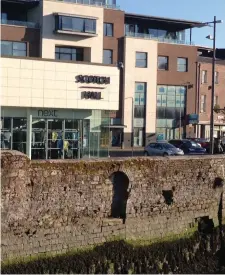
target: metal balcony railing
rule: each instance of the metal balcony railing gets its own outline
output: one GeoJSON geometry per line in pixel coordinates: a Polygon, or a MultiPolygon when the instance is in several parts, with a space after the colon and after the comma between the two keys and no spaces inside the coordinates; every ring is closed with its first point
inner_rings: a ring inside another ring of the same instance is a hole
{"type": "Polygon", "coordinates": [[[21,21],[13,20],[1,19],[1,24],[9,25],[22,26],[30,28],[39,28],[39,24],[34,22],[21,21]]]}
{"type": "Polygon", "coordinates": [[[80,4],[94,6],[102,7],[104,8],[111,9],[120,10],[120,6],[114,5],[103,4],[102,2],[98,2],[94,0],[58,0],[56,1],[63,2],[71,3],[80,4]]]}
{"type": "Polygon", "coordinates": [[[196,45],[192,42],[183,40],[173,39],[159,37],[155,37],[149,34],[139,33],[131,32],[127,32],[126,31],[125,36],[130,37],[134,37],[146,39],[155,40],[159,42],[166,43],[176,44],[191,45],[196,45]]]}

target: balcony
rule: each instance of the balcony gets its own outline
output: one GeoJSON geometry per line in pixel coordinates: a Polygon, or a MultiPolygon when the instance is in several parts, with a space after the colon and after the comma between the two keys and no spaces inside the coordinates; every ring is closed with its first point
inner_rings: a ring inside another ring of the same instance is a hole
{"type": "Polygon", "coordinates": [[[13,20],[1,19],[1,24],[4,25],[19,26],[21,26],[29,28],[39,28],[39,24],[34,22],[21,21],[13,20]]]}
{"type": "Polygon", "coordinates": [[[132,32],[126,32],[125,35],[127,37],[134,37],[138,38],[154,40],[159,42],[162,43],[178,44],[183,45],[196,45],[193,42],[181,40],[176,39],[172,39],[160,37],[156,37],[151,35],[151,34],[138,33],[132,32]]]}
{"type": "Polygon", "coordinates": [[[105,4],[101,2],[99,2],[95,0],[58,0],[56,1],[62,2],[78,4],[80,4],[92,6],[102,7],[108,9],[120,10],[120,6],[116,5],[113,5],[105,4]]]}

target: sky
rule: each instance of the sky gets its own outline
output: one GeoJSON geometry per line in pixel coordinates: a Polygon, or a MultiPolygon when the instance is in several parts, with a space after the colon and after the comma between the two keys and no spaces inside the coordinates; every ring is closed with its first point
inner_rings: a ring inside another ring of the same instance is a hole
{"type": "MultiPolygon", "coordinates": [[[[223,24],[217,24],[216,45],[217,48],[225,48],[225,0],[117,0],[117,4],[121,7],[120,8],[126,12],[135,13],[146,15],[159,16],[172,18],[205,22],[213,21],[215,15],[218,20],[223,20],[223,24]]],[[[209,27],[205,27],[203,28],[197,28],[193,29],[193,35],[192,39],[196,46],[197,45],[212,47],[213,45],[211,40],[206,39],[206,36],[210,34],[213,35],[213,28],[209,27]]],[[[187,32],[187,37],[189,40],[189,35],[187,32]]]]}

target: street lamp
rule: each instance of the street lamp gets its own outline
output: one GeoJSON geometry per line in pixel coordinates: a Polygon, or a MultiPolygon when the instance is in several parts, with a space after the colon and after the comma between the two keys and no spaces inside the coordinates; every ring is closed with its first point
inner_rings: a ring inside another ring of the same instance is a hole
{"type": "Polygon", "coordinates": [[[125,97],[125,101],[127,99],[131,99],[132,101],[132,113],[131,120],[132,132],[131,136],[132,148],[132,158],[134,155],[134,98],[132,97],[127,97],[126,99],[125,97]]]}
{"type": "Polygon", "coordinates": [[[213,154],[214,152],[214,104],[215,86],[215,71],[216,53],[216,24],[223,23],[223,21],[222,20],[218,20],[217,21],[216,16],[214,16],[214,21],[210,22],[206,22],[198,25],[201,27],[202,26],[210,26],[210,24],[213,24],[213,36],[209,35],[205,38],[212,40],[213,40],[213,50],[212,69],[212,86],[211,103],[211,108],[210,127],[210,154],[213,154]]]}

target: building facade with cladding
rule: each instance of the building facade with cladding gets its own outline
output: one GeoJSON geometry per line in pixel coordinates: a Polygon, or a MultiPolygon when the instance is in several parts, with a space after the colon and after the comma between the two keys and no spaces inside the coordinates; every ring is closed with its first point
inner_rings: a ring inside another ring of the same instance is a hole
{"type": "MultiPolygon", "coordinates": [[[[32,159],[80,158],[108,156],[110,146],[141,147],[152,141],[166,139],[188,137],[207,137],[210,110],[207,106],[205,113],[200,112],[203,98],[200,94],[207,94],[208,103],[210,90],[205,91],[206,85],[199,85],[199,80],[204,72],[199,71],[199,64],[210,67],[210,56],[207,62],[199,61],[199,48],[192,43],[192,31],[200,22],[188,21],[126,13],[118,8],[115,1],[73,0],[14,1],[2,0],[1,36],[2,62],[1,100],[2,104],[1,117],[1,147],[22,151],[32,159]],[[190,124],[189,116],[194,114],[200,118],[195,124],[190,124]]],[[[216,85],[220,107],[224,106],[223,77],[224,64],[220,62],[219,84],[216,85]]],[[[219,131],[215,135],[223,131],[224,122],[221,121],[219,131]]],[[[205,60],[205,52],[203,50],[201,58],[205,60]]]]}

